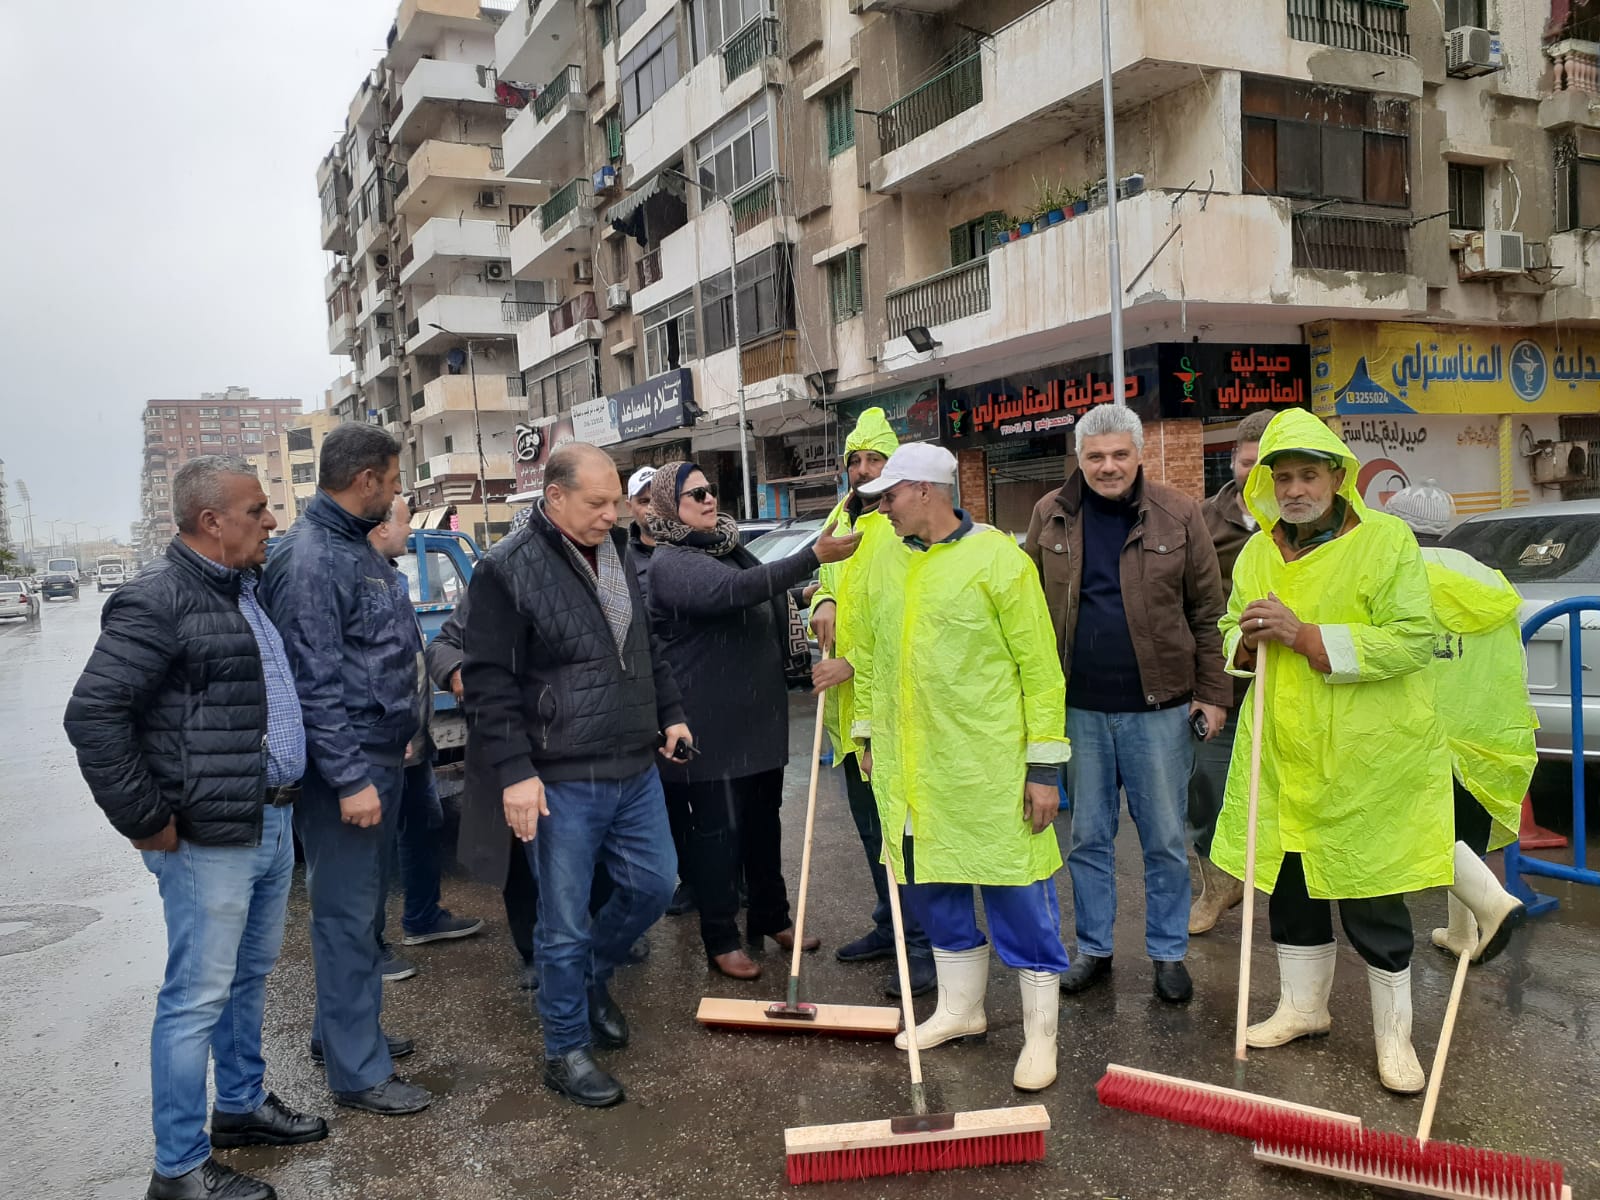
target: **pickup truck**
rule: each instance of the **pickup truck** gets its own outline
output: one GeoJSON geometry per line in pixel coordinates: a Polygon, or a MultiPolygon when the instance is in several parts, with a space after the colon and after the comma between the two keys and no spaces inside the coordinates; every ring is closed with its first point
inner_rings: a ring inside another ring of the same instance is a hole
{"type": "MultiPolygon", "coordinates": [[[[441,530],[414,531],[408,542],[408,553],[397,563],[406,581],[422,631],[425,646],[432,641],[463,597],[481,552],[472,538],[464,533],[441,530]]],[[[435,690],[429,731],[435,748],[435,773],[443,797],[458,792],[463,781],[466,738],[465,717],[452,692],[435,690]]]]}

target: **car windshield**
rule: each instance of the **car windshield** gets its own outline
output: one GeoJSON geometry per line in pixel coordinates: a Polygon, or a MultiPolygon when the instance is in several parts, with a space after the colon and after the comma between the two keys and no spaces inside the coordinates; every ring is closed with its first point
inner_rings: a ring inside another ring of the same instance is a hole
{"type": "Polygon", "coordinates": [[[23,583],[12,581],[0,581],[0,593],[14,594],[25,591],[23,583]]]}
{"type": "Polygon", "coordinates": [[[749,543],[747,547],[752,555],[762,562],[772,562],[798,552],[811,542],[822,527],[822,520],[801,522],[767,533],[749,543]]]}
{"type": "Polygon", "coordinates": [[[1514,583],[1560,582],[1586,585],[1600,582],[1600,513],[1536,516],[1473,521],[1462,524],[1444,538],[1442,544],[1466,553],[1503,573],[1514,583]]]}

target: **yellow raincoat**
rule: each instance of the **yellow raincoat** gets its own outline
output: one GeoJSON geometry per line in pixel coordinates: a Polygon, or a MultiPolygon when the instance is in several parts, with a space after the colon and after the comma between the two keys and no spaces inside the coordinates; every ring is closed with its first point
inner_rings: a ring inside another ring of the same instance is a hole
{"type": "MultiPolygon", "coordinates": [[[[863,612],[862,590],[873,559],[886,548],[892,551],[901,545],[888,519],[876,511],[865,513],[858,522],[852,522],[846,507],[848,496],[837,504],[824,524],[835,524],[837,536],[859,531],[862,540],[853,556],[840,562],[822,565],[819,574],[819,589],[812,600],[811,613],[825,601],[835,602],[835,643],[833,655],[855,664],[853,649],[863,612]]],[[[833,765],[842,767],[847,756],[857,751],[849,733],[854,720],[854,679],[826,691],[824,721],[833,746],[833,765]]],[[[845,444],[845,457],[858,450],[872,450],[888,458],[899,446],[898,440],[880,407],[864,409],[845,444]]]]}
{"type": "MultiPolygon", "coordinates": [[[[1272,892],[1285,851],[1300,853],[1309,896],[1322,899],[1365,898],[1448,885],[1454,880],[1451,765],[1431,671],[1434,621],[1427,574],[1413,532],[1396,517],[1366,509],[1355,487],[1359,463],[1346,447],[1317,417],[1294,409],[1273,418],[1259,447],[1263,459],[1284,448],[1308,448],[1339,456],[1346,472],[1340,493],[1360,523],[1333,540],[1286,562],[1272,532],[1280,517],[1270,469],[1258,464],[1247,481],[1244,500],[1260,526],[1236,561],[1229,609],[1219,623],[1230,672],[1241,640],[1240,614],[1249,603],[1273,593],[1303,622],[1319,625],[1333,673],[1317,672],[1303,655],[1271,643],[1261,774],[1256,881],[1262,891],[1272,892]]],[[[1236,877],[1243,878],[1254,695],[1241,706],[1225,801],[1213,845],[1212,862],[1236,877]]]]}
{"type": "Polygon", "coordinates": [[[1538,724],[1526,691],[1526,666],[1518,619],[1520,597],[1513,585],[1499,572],[1454,549],[1431,547],[1423,549],[1435,616],[1433,665],[1439,713],[1443,720],[1456,778],[1486,808],[1494,823],[1488,848],[1497,849],[1517,839],[1523,797],[1528,790],[1537,758],[1534,737],[1538,724]]]}
{"type": "Polygon", "coordinates": [[[1051,621],[1036,569],[1011,536],[981,525],[965,536],[916,551],[903,542],[874,558],[866,580],[866,609],[856,647],[855,737],[872,739],[873,787],[885,835],[884,846],[899,878],[905,879],[899,832],[909,826],[916,845],[916,881],[1021,886],[1052,876],[1063,864],[1054,828],[1035,835],[1022,811],[1027,764],[1066,762],[1065,686],[1051,621]]]}

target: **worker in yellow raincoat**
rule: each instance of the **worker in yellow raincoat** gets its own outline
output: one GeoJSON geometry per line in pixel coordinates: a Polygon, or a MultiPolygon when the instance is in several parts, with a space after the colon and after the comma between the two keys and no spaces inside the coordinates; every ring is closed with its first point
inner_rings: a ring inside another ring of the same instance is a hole
{"type": "Polygon", "coordinates": [[[1404,520],[1416,535],[1427,569],[1435,617],[1433,666],[1438,709],[1445,728],[1454,771],[1455,879],[1448,896],[1449,924],[1431,934],[1434,944],[1454,956],[1468,951],[1476,963],[1496,958],[1526,917],[1525,905],[1503,888],[1479,856],[1517,840],[1522,805],[1537,761],[1535,738],[1538,722],[1527,696],[1525,658],[1518,619],[1521,597],[1504,575],[1460,550],[1438,545],[1455,515],[1452,496],[1431,479],[1399,490],[1385,505],[1386,511],[1404,520]]]}
{"type": "MultiPolygon", "coordinates": [[[[900,443],[881,407],[865,408],[845,443],[845,466],[849,490],[825,522],[840,532],[861,534],[861,542],[851,559],[822,566],[810,614],[812,633],[831,657],[814,667],[814,684],[824,697],[826,727],[831,740],[834,766],[843,768],[850,811],[864,849],[876,897],[871,930],[836,949],[836,959],[847,964],[895,958],[885,867],[882,862],[882,834],[871,782],[862,776],[856,747],[849,735],[854,713],[853,646],[864,616],[864,582],[872,560],[880,553],[903,550],[889,520],[878,511],[878,498],[862,496],[857,489],[877,478],[900,443]]],[[[936,981],[930,946],[922,928],[907,914],[906,936],[911,990],[916,997],[932,990],[936,981]]],[[[891,965],[884,988],[889,996],[900,997],[899,972],[891,965]]]]}
{"type": "Polygon", "coordinates": [[[873,496],[903,542],[873,559],[866,583],[865,620],[855,645],[856,689],[852,734],[863,747],[863,770],[872,779],[888,859],[933,947],[938,983],[938,1009],[916,1032],[922,1049],[985,1031],[988,945],[976,922],[973,885],[982,887],[988,932],[1002,961],[1020,973],[1025,1041],[1012,1078],[1019,1090],[1038,1091],[1055,1082],[1059,977],[1068,967],[1053,876],[1063,863],[1051,821],[1059,808],[1058,771],[1069,755],[1065,726],[1065,686],[1050,617],[1035,568],[1011,536],[975,522],[955,506],[956,460],[949,451],[926,443],[897,449],[878,479],[858,489],[873,496]]]}
{"type": "MultiPolygon", "coordinates": [[[[1335,954],[1330,901],[1338,899],[1343,929],[1367,965],[1380,1080],[1391,1092],[1422,1092],[1427,1082],[1411,1042],[1411,959],[1414,932],[1403,893],[1452,883],[1451,761],[1434,696],[1432,604],[1421,550],[1403,521],[1365,507],[1356,489],[1357,461],[1340,439],[1310,413],[1293,409],[1275,416],[1262,437],[1259,462],[1246,481],[1245,501],[1260,526],[1235,563],[1230,605],[1220,624],[1230,671],[1252,671],[1257,653],[1268,652],[1258,826],[1257,886],[1271,893],[1269,916],[1280,967],[1280,1001],[1273,1016],[1246,1031],[1250,1046],[1268,1047],[1327,1033],[1335,954]]],[[[1254,698],[1245,703],[1212,856],[1215,866],[1243,878],[1254,698]]]]}

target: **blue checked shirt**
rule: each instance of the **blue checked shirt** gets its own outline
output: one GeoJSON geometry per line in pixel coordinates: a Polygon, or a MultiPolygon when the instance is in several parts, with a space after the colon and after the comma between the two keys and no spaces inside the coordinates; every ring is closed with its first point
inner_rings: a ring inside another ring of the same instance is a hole
{"type": "Polygon", "coordinates": [[[306,761],[306,744],[299,699],[280,635],[259,604],[256,595],[257,577],[247,572],[242,578],[239,599],[240,611],[250,625],[260,652],[267,698],[267,786],[274,787],[298,782],[303,775],[306,761]]]}

